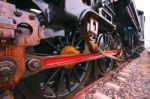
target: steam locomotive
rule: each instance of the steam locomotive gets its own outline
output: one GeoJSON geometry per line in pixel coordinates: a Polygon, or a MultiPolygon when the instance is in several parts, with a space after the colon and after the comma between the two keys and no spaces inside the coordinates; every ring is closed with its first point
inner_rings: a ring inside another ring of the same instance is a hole
{"type": "Polygon", "coordinates": [[[144,20],[145,22],[144,12],[136,9],[134,0],[0,0],[0,98],[13,97],[16,99],[56,99],[54,98],[63,99],[72,96],[84,86],[89,80],[96,79],[113,69],[118,64],[131,58],[139,57],[144,45],[143,38],[144,40],[144,20]]]}

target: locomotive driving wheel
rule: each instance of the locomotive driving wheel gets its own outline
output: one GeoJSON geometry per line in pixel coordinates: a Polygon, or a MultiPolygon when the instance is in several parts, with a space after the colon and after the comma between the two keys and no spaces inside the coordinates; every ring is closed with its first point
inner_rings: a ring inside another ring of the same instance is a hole
{"type": "MultiPolygon", "coordinates": [[[[25,79],[21,82],[26,88],[25,92],[23,92],[24,88],[18,85],[18,86],[16,89],[17,92],[21,93],[22,97],[25,97],[25,99],[30,99],[31,96],[32,98],[36,96],[36,99],[55,99],[57,98],[62,99],[62,98],[70,96],[76,92],[80,87],[80,86],[84,84],[89,74],[90,70],[91,67],[89,62],[82,62],[84,63],[79,63],[66,65],[62,67],[49,69],[25,79]],[[25,95],[26,92],[26,94],[29,93],[29,95],[25,95]]],[[[71,31],[67,31],[69,32],[66,32],[64,37],[57,37],[49,39],[43,40],[40,45],[34,47],[34,54],[39,55],[45,56],[46,55],[50,56],[51,55],[59,55],[76,54],[80,54],[85,52],[86,45],[80,33],[75,33],[71,31]]],[[[20,98],[17,99],[21,99],[20,96],[18,94],[16,96],[20,98]]]]}
{"type": "MultiPolygon", "coordinates": [[[[114,47],[114,49],[120,50],[120,51],[117,55],[117,57],[123,59],[124,61],[125,57],[125,52],[123,46],[122,40],[119,34],[120,33],[115,33],[117,34],[113,35],[114,47]]],[[[115,61],[115,66],[120,66],[118,65],[122,64],[122,61],[115,61]]]]}
{"type": "MultiPolygon", "coordinates": [[[[102,52],[104,52],[108,50],[112,50],[114,48],[112,36],[110,34],[106,33],[102,33],[101,35],[100,33],[97,39],[97,43],[102,52]]],[[[100,75],[103,75],[112,69],[114,65],[114,60],[109,58],[104,58],[96,60],[95,60],[94,64],[95,63],[96,66],[97,64],[97,68],[98,66],[100,73],[99,71],[100,75]]]]}

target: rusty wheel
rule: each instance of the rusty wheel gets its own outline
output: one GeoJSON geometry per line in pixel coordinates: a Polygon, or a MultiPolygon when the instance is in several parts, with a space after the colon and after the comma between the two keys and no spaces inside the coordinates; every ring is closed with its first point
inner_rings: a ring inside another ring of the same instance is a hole
{"type": "MultiPolygon", "coordinates": [[[[51,99],[62,98],[70,96],[76,92],[80,87],[82,85],[83,85],[87,78],[90,71],[90,66],[89,62],[83,62],[85,63],[80,63],[67,65],[63,67],[59,68],[55,68],[44,71],[29,78],[26,79],[22,82],[25,86],[26,84],[26,89],[33,93],[29,95],[32,95],[28,98],[24,98],[26,99],[30,99],[30,97],[35,97],[38,99],[51,99]]],[[[34,54],[39,55],[45,56],[46,55],[58,55],[73,54],[77,54],[84,53],[86,45],[80,34],[81,33],[74,33],[71,31],[67,31],[64,37],[57,37],[50,39],[43,40],[41,44],[37,46],[34,47],[34,54]]],[[[22,91],[23,87],[18,86],[18,89],[22,91]]],[[[25,92],[20,94],[23,95],[25,95],[23,94],[28,92],[25,92]]],[[[26,97],[28,96],[23,96],[26,97]]]]}

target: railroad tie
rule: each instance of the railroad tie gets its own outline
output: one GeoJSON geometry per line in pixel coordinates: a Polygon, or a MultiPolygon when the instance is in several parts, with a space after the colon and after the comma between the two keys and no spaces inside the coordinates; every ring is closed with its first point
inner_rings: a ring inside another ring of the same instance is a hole
{"type": "Polygon", "coordinates": [[[92,99],[112,99],[110,97],[106,96],[106,95],[99,92],[97,92],[94,94],[93,95],[92,99]]]}
{"type": "Polygon", "coordinates": [[[120,72],[119,75],[119,76],[124,77],[129,77],[129,73],[124,72],[120,72]]]}
{"type": "Polygon", "coordinates": [[[116,90],[117,91],[121,90],[120,89],[120,86],[117,85],[110,82],[108,82],[104,85],[107,87],[110,87],[116,90]]]}
{"type": "Polygon", "coordinates": [[[121,82],[125,82],[126,83],[127,82],[125,78],[121,77],[118,76],[117,79],[118,80],[121,82]]]}

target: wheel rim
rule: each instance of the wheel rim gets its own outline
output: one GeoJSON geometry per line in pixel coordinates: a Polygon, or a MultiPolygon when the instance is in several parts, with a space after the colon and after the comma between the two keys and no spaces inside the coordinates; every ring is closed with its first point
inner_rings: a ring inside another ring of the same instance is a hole
{"type": "MultiPolygon", "coordinates": [[[[84,62],[82,63],[74,64],[73,68],[69,68],[69,69],[64,67],[56,68],[47,70],[33,76],[33,77],[29,78],[26,79],[29,90],[30,90],[36,95],[41,95],[45,98],[61,98],[67,96],[71,93],[72,93],[78,89],[80,85],[82,85],[86,79],[88,74],[90,70],[90,67],[89,62],[84,62]],[[33,80],[32,78],[33,78],[35,79],[33,80]],[[38,84],[38,88],[37,86],[38,84]]],[[[34,49],[35,53],[34,54],[42,56],[53,55],[59,55],[61,54],[61,50],[65,47],[63,46],[71,46],[73,47],[81,53],[83,53],[85,49],[85,43],[80,34],[81,33],[66,32],[65,35],[65,37],[58,37],[50,39],[43,40],[41,44],[39,46],[35,46],[34,49]],[[49,45],[50,49],[46,46],[44,45],[49,45]]]]}

